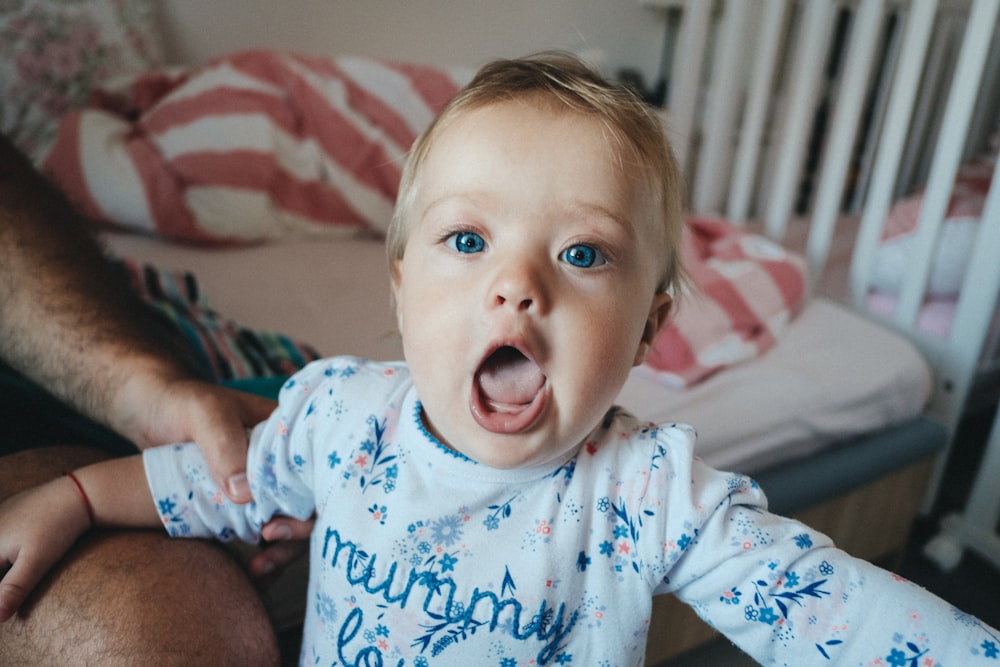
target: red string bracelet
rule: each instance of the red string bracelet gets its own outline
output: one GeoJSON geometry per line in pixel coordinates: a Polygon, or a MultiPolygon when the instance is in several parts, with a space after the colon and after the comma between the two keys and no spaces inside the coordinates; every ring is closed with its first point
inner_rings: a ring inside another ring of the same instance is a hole
{"type": "Polygon", "coordinates": [[[82,500],[90,522],[90,526],[93,527],[96,525],[96,521],[94,511],[90,501],[84,489],[79,481],[72,472],[66,472],[65,476],[69,478],[74,484],[82,500]]]}

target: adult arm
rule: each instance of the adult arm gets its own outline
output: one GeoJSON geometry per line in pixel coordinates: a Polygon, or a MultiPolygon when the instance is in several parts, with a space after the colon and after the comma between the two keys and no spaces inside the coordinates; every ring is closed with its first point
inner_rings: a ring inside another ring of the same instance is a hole
{"type": "Polygon", "coordinates": [[[195,440],[203,447],[213,473],[233,500],[247,502],[250,494],[243,480],[246,443],[244,427],[264,419],[274,406],[272,401],[227,390],[200,381],[181,344],[147,312],[143,304],[114,272],[85,223],[65,198],[42,177],[5,137],[0,144],[0,359],[81,412],[131,439],[140,449],[170,442],[195,440]]]}

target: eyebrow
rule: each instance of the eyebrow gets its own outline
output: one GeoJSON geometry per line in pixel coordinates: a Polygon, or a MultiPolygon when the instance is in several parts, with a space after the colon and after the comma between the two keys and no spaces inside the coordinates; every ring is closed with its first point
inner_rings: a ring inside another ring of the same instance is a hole
{"type": "MultiPolygon", "coordinates": [[[[593,219],[609,221],[623,229],[628,236],[633,237],[637,235],[637,226],[634,220],[620,215],[600,204],[583,201],[573,202],[560,210],[560,214],[571,216],[585,215],[593,219]]],[[[436,209],[454,204],[460,206],[464,204],[479,208],[492,209],[490,201],[493,198],[488,191],[476,191],[441,195],[418,212],[421,219],[436,209]]]]}
{"type": "Polygon", "coordinates": [[[473,206],[482,207],[481,200],[488,199],[488,194],[484,191],[471,193],[465,192],[450,194],[445,194],[438,197],[425,206],[419,213],[421,218],[425,216],[434,209],[453,204],[468,204],[473,206]]]}

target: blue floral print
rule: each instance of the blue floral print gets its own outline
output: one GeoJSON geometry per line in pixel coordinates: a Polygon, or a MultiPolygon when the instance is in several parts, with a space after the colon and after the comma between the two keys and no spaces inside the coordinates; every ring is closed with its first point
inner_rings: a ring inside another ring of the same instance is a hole
{"type": "Polygon", "coordinates": [[[355,465],[361,470],[358,480],[360,487],[364,490],[381,485],[385,493],[391,493],[395,488],[395,481],[398,475],[398,469],[394,463],[396,456],[388,453],[389,449],[388,445],[384,440],[386,423],[384,419],[380,421],[375,415],[370,415],[367,422],[371,428],[371,437],[360,444],[360,452],[354,460],[355,465]]]}
{"type": "Polygon", "coordinates": [[[512,512],[511,505],[516,496],[515,496],[500,504],[492,504],[488,506],[489,513],[483,521],[483,525],[490,531],[497,530],[500,526],[500,520],[510,518],[512,512]]]}

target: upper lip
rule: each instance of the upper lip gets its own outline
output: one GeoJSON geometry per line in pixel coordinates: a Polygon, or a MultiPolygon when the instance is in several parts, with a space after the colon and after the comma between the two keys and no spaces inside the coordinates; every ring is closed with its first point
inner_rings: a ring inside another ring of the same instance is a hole
{"type": "Polygon", "coordinates": [[[500,350],[506,348],[511,348],[516,350],[529,360],[540,368],[544,375],[544,370],[538,360],[533,354],[529,346],[522,337],[505,337],[497,339],[486,348],[477,365],[475,371],[475,375],[479,374],[488,360],[496,353],[500,350]]]}

